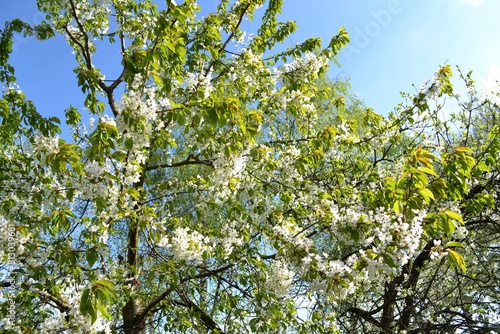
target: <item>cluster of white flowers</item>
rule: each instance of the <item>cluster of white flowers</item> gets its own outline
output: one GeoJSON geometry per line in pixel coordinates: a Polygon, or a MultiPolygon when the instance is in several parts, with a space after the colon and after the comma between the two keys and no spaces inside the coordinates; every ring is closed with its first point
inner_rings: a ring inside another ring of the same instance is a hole
{"type": "Polygon", "coordinates": [[[436,203],[429,208],[429,211],[436,212],[446,211],[450,211],[458,213],[461,212],[460,206],[460,202],[456,201],[449,200],[449,201],[440,202],[436,203]]]}
{"type": "Polygon", "coordinates": [[[92,325],[90,318],[83,317],[78,307],[73,307],[68,314],[64,313],[60,313],[59,317],[53,317],[45,320],[39,327],[34,330],[35,334],[59,333],[63,332],[69,334],[81,334],[96,333],[111,334],[112,332],[111,328],[112,324],[101,317],[99,317],[92,325]],[[71,320],[70,326],[66,325],[65,316],[69,316],[71,320]]]}
{"type": "Polygon", "coordinates": [[[274,107],[278,110],[284,110],[288,107],[292,106],[296,106],[305,111],[308,116],[312,116],[316,115],[313,112],[315,108],[311,100],[311,96],[309,96],[300,91],[296,90],[286,90],[281,93],[276,95],[274,101],[275,105],[274,107]]]}
{"type": "Polygon", "coordinates": [[[436,99],[439,97],[440,91],[442,85],[437,75],[436,75],[434,79],[432,80],[427,81],[421,86],[420,91],[427,95],[428,98],[432,99],[436,99]]]}
{"type": "Polygon", "coordinates": [[[115,119],[114,119],[108,115],[103,115],[102,117],[101,115],[99,119],[100,123],[101,123],[116,127],[117,125],[115,119]]]}
{"type": "Polygon", "coordinates": [[[276,260],[271,264],[268,272],[266,278],[266,286],[267,290],[275,294],[279,298],[286,296],[289,292],[290,287],[292,283],[294,275],[293,271],[287,268],[288,266],[285,262],[280,260],[276,260]]]}
{"type": "Polygon", "coordinates": [[[10,83],[7,85],[3,85],[1,90],[7,94],[10,93],[14,93],[18,95],[23,94],[22,90],[21,90],[19,85],[16,83],[10,83]]]}
{"type": "Polygon", "coordinates": [[[80,20],[85,21],[92,21],[95,17],[103,12],[108,14],[112,13],[109,7],[109,1],[101,0],[99,2],[99,6],[92,6],[92,3],[97,4],[97,1],[89,2],[79,2],[75,3],[75,11],[76,15],[80,20]]]}
{"type": "Polygon", "coordinates": [[[46,162],[45,160],[49,155],[59,153],[59,137],[57,136],[51,137],[47,137],[40,134],[36,134],[33,138],[33,144],[32,149],[34,150],[33,155],[39,154],[40,159],[39,160],[44,166],[46,162]]]}
{"type": "MultiPolygon", "coordinates": [[[[141,164],[145,161],[145,156],[141,154],[137,154],[136,157],[136,163],[132,162],[127,164],[125,164],[121,170],[123,171],[122,182],[123,185],[130,186],[134,184],[135,183],[139,182],[141,173],[140,172],[140,164],[141,164]]],[[[120,167],[122,167],[122,164],[116,164],[120,167]]]]}
{"type": "MultiPolygon", "coordinates": [[[[35,205],[28,199],[24,198],[20,198],[17,194],[12,194],[9,199],[13,201],[13,205],[10,210],[24,216],[32,219],[37,220],[44,214],[39,211],[39,208],[35,205]]],[[[51,194],[47,194],[49,198],[51,194]]],[[[35,190],[37,190],[34,186],[35,190]]]]}
{"type": "Polygon", "coordinates": [[[278,223],[272,227],[272,230],[277,233],[285,244],[291,244],[294,248],[299,249],[303,249],[307,251],[313,245],[313,241],[311,239],[307,238],[305,233],[300,233],[301,231],[300,227],[294,222],[289,220],[285,220],[278,223]]]}
{"type": "MultiPolygon", "coordinates": [[[[355,291],[355,286],[362,284],[370,284],[375,280],[386,280],[413,257],[420,248],[423,231],[422,221],[427,214],[427,210],[414,210],[412,221],[408,221],[401,215],[396,213],[389,209],[380,208],[374,211],[361,207],[338,208],[334,202],[324,201],[323,205],[317,206],[316,213],[324,219],[331,219],[330,228],[337,241],[346,245],[364,245],[358,253],[353,254],[343,261],[329,259],[327,255],[311,254],[302,260],[302,271],[306,270],[312,262],[315,268],[329,277],[335,277],[337,280],[355,284],[349,288],[333,285],[331,292],[337,298],[342,298],[355,291]],[[354,271],[354,264],[360,260],[363,264],[362,269],[354,271]],[[354,229],[357,236],[355,241],[351,233],[354,229]],[[391,267],[390,262],[394,263],[396,267],[391,267]]],[[[320,280],[314,285],[321,288],[325,283],[320,280]]]]}
{"type": "Polygon", "coordinates": [[[346,277],[352,270],[351,266],[347,263],[343,261],[337,260],[329,260],[331,261],[326,261],[318,265],[318,270],[324,272],[328,277],[332,277],[337,275],[341,277],[346,277]]]}
{"type": "Polygon", "coordinates": [[[244,239],[240,235],[241,227],[241,223],[235,221],[225,225],[222,229],[222,233],[223,237],[216,241],[221,243],[223,247],[224,251],[224,259],[227,259],[233,252],[235,247],[238,247],[244,244],[244,239]]]}
{"type": "Polygon", "coordinates": [[[266,197],[258,199],[259,200],[252,201],[248,207],[247,212],[249,219],[255,226],[259,226],[266,221],[270,214],[273,210],[276,203],[270,198],[266,196],[266,197]]]}
{"type": "Polygon", "coordinates": [[[211,176],[211,181],[212,185],[209,190],[214,192],[215,198],[219,203],[227,199],[236,192],[236,190],[240,188],[241,184],[241,180],[244,176],[244,172],[246,168],[248,158],[244,151],[241,155],[228,157],[221,153],[218,156],[213,162],[214,172],[211,176]]]}
{"type": "Polygon", "coordinates": [[[398,160],[395,162],[390,162],[389,164],[385,164],[385,162],[378,163],[377,166],[377,175],[378,173],[380,179],[392,178],[398,175],[402,175],[403,171],[404,161],[402,160],[398,160]]]}
{"type": "Polygon", "coordinates": [[[333,227],[338,231],[339,237],[342,241],[348,244],[353,241],[349,234],[342,239],[342,228],[347,227],[357,229],[360,234],[359,239],[366,247],[370,247],[377,254],[385,253],[387,246],[394,247],[393,255],[396,262],[402,264],[406,263],[409,259],[418,249],[423,231],[422,222],[427,212],[423,210],[414,211],[414,216],[411,222],[407,222],[402,215],[392,212],[388,212],[383,208],[379,208],[376,212],[362,208],[343,208],[339,210],[336,205],[330,203],[330,208],[333,218],[333,227]],[[369,234],[364,235],[357,225],[364,222],[369,222],[372,227],[369,234]]]}
{"type": "Polygon", "coordinates": [[[430,250],[430,258],[433,259],[437,259],[441,258],[446,255],[447,255],[447,252],[441,244],[443,242],[440,240],[434,240],[433,242],[433,246],[430,250]]]}
{"type": "Polygon", "coordinates": [[[143,120],[147,122],[152,122],[156,120],[157,116],[157,110],[156,93],[154,87],[142,87],[145,80],[141,74],[136,74],[134,80],[129,89],[120,102],[118,107],[120,115],[126,110],[130,119],[125,125],[122,117],[117,117],[117,123],[119,128],[125,130],[129,130],[133,122],[136,121],[143,120]],[[146,99],[142,99],[145,95],[146,99]]]}
{"type": "Polygon", "coordinates": [[[313,78],[320,70],[322,68],[328,65],[328,61],[325,57],[316,55],[312,53],[306,53],[302,59],[296,59],[292,62],[284,65],[284,69],[283,71],[286,75],[294,80],[300,80],[305,82],[309,82],[309,78],[313,78]]]}
{"type": "Polygon", "coordinates": [[[195,92],[199,89],[203,89],[204,94],[204,98],[208,98],[214,89],[211,83],[211,78],[212,74],[209,72],[205,74],[201,73],[192,73],[188,72],[186,75],[186,87],[187,91],[191,92],[195,92]]]}
{"type": "Polygon", "coordinates": [[[279,234],[286,242],[291,242],[295,236],[299,233],[300,230],[297,225],[293,222],[289,220],[285,220],[282,224],[277,224],[273,226],[273,230],[279,234]]]}
{"type": "Polygon", "coordinates": [[[9,229],[8,229],[11,224],[9,224],[9,222],[4,216],[0,216],[0,245],[2,246],[0,249],[2,252],[8,247],[4,246],[8,244],[9,234],[9,229]]]}
{"type": "Polygon", "coordinates": [[[259,94],[259,100],[265,100],[267,96],[266,90],[261,88],[273,88],[277,81],[279,75],[273,75],[272,71],[267,67],[263,65],[262,54],[257,54],[250,48],[244,48],[239,55],[235,57],[233,62],[229,64],[229,70],[228,77],[230,81],[243,83],[247,89],[246,93],[252,92],[255,87],[260,87],[259,94]]]}
{"type": "Polygon", "coordinates": [[[121,0],[116,0],[116,6],[122,9],[118,13],[119,15],[117,20],[120,24],[119,29],[125,34],[126,38],[140,43],[141,47],[147,47],[146,42],[146,38],[147,34],[145,32],[157,30],[157,16],[151,15],[149,9],[140,2],[134,8],[134,10],[130,10],[127,1],[121,0]]]}
{"type": "Polygon", "coordinates": [[[319,293],[325,294],[327,293],[333,297],[338,298],[343,298],[347,295],[355,292],[355,285],[353,281],[347,282],[353,273],[353,265],[358,256],[352,255],[344,261],[338,260],[330,260],[327,253],[319,254],[310,253],[305,257],[303,258],[300,268],[300,272],[305,272],[310,269],[311,265],[319,272],[325,274],[325,279],[317,278],[310,282],[310,289],[319,293]],[[345,279],[347,283],[347,287],[343,284],[333,285],[329,284],[333,279],[339,282],[345,279]]]}
{"type": "Polygon", "coordinates": [[[159,242],[159,246],[169,249],[172,254],[177,260],[202,262],[203,257],[203,253],[212,251],[212,247],[209,243],[210,239],[204,236],[197,231],[193,231],[186,227],[178,227],[170,238],[166,237],[162,238],[159,242]]]}
{"type": "Polygon", "coordinates": [[[377,246],[372,247],[373,251],[378,254],[385,253],[385,246],[389,245],[393,245],[395,249],[393,250],[391,255],[396,263],[400,265],[406,264],[419,248],[421,237],[423,233],[422,221],[426,214],[426,210],[416,211],[411,223],[407,223],[400,214],[391,214],[380,211],[369,218],[375,222],[381,223],[374,229],[374,234],[380,242],[377,246]]]}
{"type": "Polygon", "coordinates": [[[423,219],[427,214],[427,210],[414,210],[414,216],[410,225],[403,225],[406,229],[400,233],[399,237],[400,239],[400,249],[406,250],[406,254],[402,255],[408,258],[403,261],[402,257],[398,262],[401,264],[406,264],[409,258],[415,254],[420,246],[420,240],[424,234],[423,227],[423,219]]]}
{"type": "Polygon", "coordinates": [[[85,177],[77,183],[74,184],[74,187],[79,190],[81,195],[83,199],[93,199],[99,197],[107,197],[110,188],[109,183],[110,182],[109,175],[110,170],[108,165],[102,165],[96,161],[87,161],[84,166],[85,177]]]}
{"type": "MultiPolygon", "coordinates": [[[[121,162],[117,162],[115,168],[123,174],[118,176],[123,185],[129,186],[140,180],[140,165],[146,161],[146,156],[144,149],[149,147],[151,135],[157,126],[158,105],[156,101],[156,94],[153,87],[147,88],[140,88],[144,80],[140,74],[137,74],[134,79],[129,91],[123,97],[118,106],[119,113],[116,119],[116,125],[122,135],[122,141],[132,141],[132,147],[128,152],[127,157],[127,161],[121,162]]],[[[109,124],[110,120],[103,120],[109,124]]]]}
{"type": "MultiPolygon", "coordinates": [[[[247,31],[237,31],[235,34],[235,38],[232,40],[234,40],[233,47],[237,49],[239,53],[240,53],[244,52],[247,47],[248,47],[255,36],[253,33],[247,35],[247,31]]],[[[229,71],[234,72],[234,68],[229,71]]]]}
{"type": "MultiPolygon", "coordinates": [[[[277,175],[285,175],[289,180],[293,180],[300,183],[303,179],[303,177],[295,167],[295,163],[298,158],[302,155],[301,151],[295,147],[292,146],[287,148],[283,151],[277,150],[271,150],[268,155],[269,158],[272,159],[278,154],[280,155],[280,159],[276,160],[276,171],[267,176],[267,180],[265,181],[271,182],[273,181],[273,177],[277,175]]],[[[294,196],[299,195],[299,193],[293,193],[290,195],[294,196]]]]}
{"type": "Polygon", "coordinates": [[[468,231],[466,227],[464,226],[458,226],[454,232],[453,235],[453,239],[460,240],[461,240],[465,239],[468,234],[468,231]]]}
{"type": "MultiPolygon", "coordinates": [[[[101,36],[107,34],[109,29],[109,16],[111,13],[111,1],[105,0],[101,0],[99,1],[81,1],[75,3],[75,13],[79,21],[85,25],[86,29],[90,30],[85,32],[91,36],[101,36]]],[[[74,20],[69,22],[65,27],[73,37],[79,39],[83,35],[77,22],[74,20]]],[[[63,1],[59,3],[69,12],[73,11],[68,1],[63,1]]],[[[88,41],[92,47],[96,37],[94,37],[88,41]]],[[[66,36],[67,41],[71,44],[73,43],[72,39],[66,36]]],[[[63,18],[61,14],[61,19],[63,18]]]]}

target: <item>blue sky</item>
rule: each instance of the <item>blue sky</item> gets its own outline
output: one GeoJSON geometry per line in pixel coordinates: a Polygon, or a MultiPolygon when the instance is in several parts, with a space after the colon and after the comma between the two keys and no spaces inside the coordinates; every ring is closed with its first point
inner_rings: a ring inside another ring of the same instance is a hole
{"type": "Polygon", "coordinates": [[[500,1],[496,0],[426,0],[422,1],[404,0],[361,0],[339,1],[318,0],[308,2],[310,6],[304,6],[305,1],[285,1],[285,16],[295,19],[304,35],[326,36],[341,25],[345,26],[351,37],[351,43],[340,55],[338,59],[343,65],[340,71],[345,71],[351,78],[354,91],[379,113],[384,114],[393,109],[401,100],[399,91],[413,91],[412,83],[418,87],[433,76],[438,67],[446,62],[452,65],[459,65],[464,71],[473,70],[477,81],[483,89],[493,89],[495,80],[500,78],[500,1]]]}
{"type": "MultiPolygon", "coordinates": [[[[474,75],[482,90],[494,89],[495,80],[500,78],[500,1],[496,0],[342,0],[285,0],[281,20],[295,20],[300,30],[286,43],[290,45],[312,36],[322,37],[325,43],[344,25],[351,36],[351,43],[337,58],[343,65],[341,69],[332,69],[332,76],[342,74],[350,77],[354,91],[379,113],[386,114],[401,102],[400,91],[413,91],[412,83],[419,87],[443,64],[459,65],[464,71],[474,70],[474,75]]],[[[17,37],[12,58],[20,87],[44,115],[59,115],[71,104],[77,107],[82,107],[82,98],[73,73],[74,59],[63,38],[40,42],[33,38],[24,39],[17,37]]],[[[3,21],[18,17],[30,23],[39,23],[43,17],[37,10],[35,0],[0,0],[0,23],[3,28],[3,21]]],[[[100,56],[96,61],[104,65],[110,62],[121,63],[117,52],[100,56]]],[[[104,66],[103,71],[110,80],[116,75],[117,66],[110,67],[104,66]]],[[[216,6],[217,0],[199,0],[200,5],[205,9],[216,6]]]]}

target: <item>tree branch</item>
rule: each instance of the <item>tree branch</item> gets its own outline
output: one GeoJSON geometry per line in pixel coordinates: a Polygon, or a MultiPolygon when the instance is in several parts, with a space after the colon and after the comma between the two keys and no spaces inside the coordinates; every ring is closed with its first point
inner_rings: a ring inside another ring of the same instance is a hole
{"type": "Polygon", "coordinates": [[[203,310],[196,304],[184,293],[180,291],[180,295],[183,301],[175,300],[174,299],[174,303],[189,308],[193,310],[199,314],[200,319],[207,328],[214,331],[218,333],[224,333],[217,323],[203,310]]]}
{"type": "MultiPolygon", "coordinates": [[[[140,320],[145,319],[148,314],[155,306],[161,302],[172,293],[174,289],[173,287],[169,287],[169,288],[148,303],[140,313],[135,317],[140,320]]],[[[209,271],[204,272],[197,275],[187,277],[181,280],[179,284],[180,285],[191,280],[213,276],[219,273],[227,270],[233,267],[235,264],[228,264],[228,265],[209,271]]]]}
{"type": "MultiPolygon", "coordinates": [[[[241,24],[244,17],[247,11],[251,4],[250,2],[242,11],[239,18],[237,23],[233,30],[229,35],[225,42],[223,44],[219,49],[218,52],[224,51],[227,46],[231,40],[234,36],[235,32],[235,30],[237,30],[241,24]]],[[[209,65],[205,73],[205,77],[211,71],[217,60],[218,59],[213,59],[209,65]]]]}
{"type": "Polygon", "coordinates": [[[39,290],[35,290],[40,296],[42,298],[50,301],[54,303],[61,312],[69,313],[69,312],[72,308],[68,301],[66,301],[59,299],[51,294],[45,291],[39,290]]]}
{"type": "Polygon", "coordinates": [[[208,166],[213,167],[213,160],[215,159],[201,160],[197,158],[199,157],[192,155],[194,154],[189,154],[187,158],[184,160],[179,162],[168,164],[166,163],[149,166],[146,167],[146,171],[150,171],[163,168],[176,167],[187,165],[204,165],[208,166]]]}
{"type": "Polygon", "coordinates": [[[377,309],[373,311],[369,312],[356,307],[349,307],[348,306],[347,311],[355,314],[358,315],[365,320],[375,325],[380,328],[381,326],[380,322],[373,318],[373,315],[379,311],[380,311],[380,308],[377,309]]]}

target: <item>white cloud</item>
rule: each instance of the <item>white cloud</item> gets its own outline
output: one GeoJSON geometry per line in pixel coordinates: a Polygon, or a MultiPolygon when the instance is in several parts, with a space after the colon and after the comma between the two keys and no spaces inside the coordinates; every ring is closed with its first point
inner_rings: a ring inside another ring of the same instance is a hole
{"type": "Polygon", "coordinates": [[[483,4],[484,0],[461,0],[461,2],[466,4],[469,5],[473,6],[474,10],[476,10],[479,6],[483,4]]]}
{"type": "Polygon", "coordinates": [[[496,101],[500,98],[493,96],[492,92],[498,92],[500,89],[500,64],[490,66],[487,77],[480,80],[479,91],[489,97],[494,99],[496,103],[500,101],[496,101]]]}

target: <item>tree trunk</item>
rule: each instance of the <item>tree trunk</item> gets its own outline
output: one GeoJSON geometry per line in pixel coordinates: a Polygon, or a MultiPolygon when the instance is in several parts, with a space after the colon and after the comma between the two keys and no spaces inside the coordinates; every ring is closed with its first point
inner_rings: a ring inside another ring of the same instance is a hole
{"type": "Polygon", "coordinates": [[[421,270],[422,270],[426,262],[430,260],[430,251],[433,246],[433,241],[430,239],[422,251],[417,257],[413,263],[409,276],[406,288],[411,290],[412,292],[405,297],[405,299],[403,311],[399,320],[399,330],[408,330],[410,322],[414,314],[412,314],[416,311],[414,307],[414,296],[413,294],[416,288],[421,270]]]}
{"type": "Polygon", "coordinates": [[[382,316],[380,321],[381,331],[380,333],[383,334],[392,333],[394,324],[394,309],[397,293],[396,289],[402,279],[402,275],[392,280],[390,283],[386,283],[386,286],[384,296],[384,303],[382,316]]]}
{"type": "Polygon", "coordinates": [[[145,324],[144,319],[140,319],[136,318],[140,311],[138,302],[131,297],[125,306],[124,306],[122,310],[124,333],[127,334],[145,334],[145,324]]]}
{"type": "MultiPolygon", "coordinates": [[[[137,219],[133,218],[130,222],[128,236],[127,261],[130,270],[128,276],[130,286],[137,292],[140,291],[140,283],[134,272],[137,268],[138,263],[139,231],[137,219]]],[[[140,304],[138,300],[130,296],[129,299],[124,307],[123,306],[122,312],[124,331],[125,334],[145,334],[145,317],[138,317],[140,311],[140,304]]],[[[136,210],[138,210],[139,206],[136,206],[136,210]]]]}

